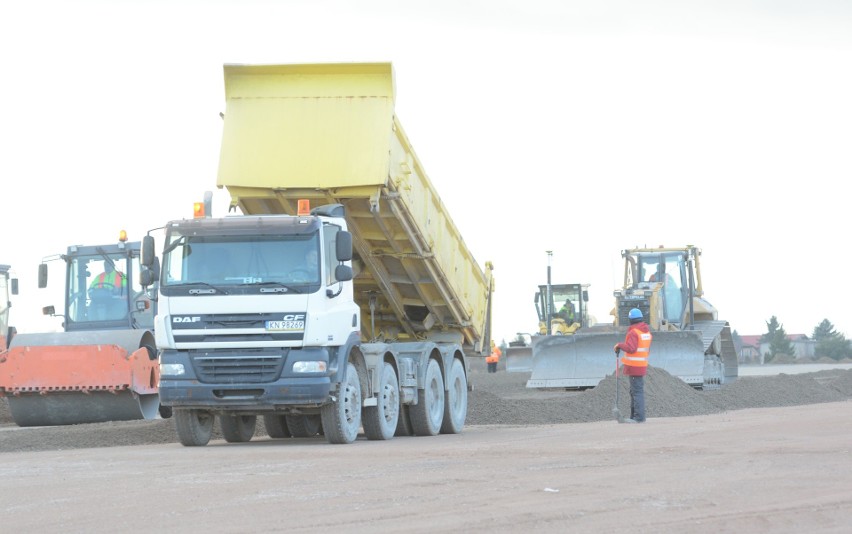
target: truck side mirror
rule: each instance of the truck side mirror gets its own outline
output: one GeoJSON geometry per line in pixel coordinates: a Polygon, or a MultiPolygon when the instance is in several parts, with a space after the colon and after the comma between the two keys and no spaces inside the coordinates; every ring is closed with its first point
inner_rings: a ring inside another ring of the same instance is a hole
{"type": "Polygon", "coordinates": [[[154,278],[153,274],[151,270],[147,268],[140,269],[139,278],[139,282],[142,287],[147,287],[154,283],[154,278]]]}
{"type": "Polygon", "coordinates": [[[12,295],[18,295],[19,291],[18,283],[18,279],[16,278],[12,278],[11,281],[11,289],[12,295]]]}
{"type": "Polygon", "coordinates": [[[588,302],[589,299],[588,295],[588,291],[584,290],[583,289],[582,296],[584,302],[588,302]]]}
{"type": "Polygon", "coordinates": [[[353,276],[353,272],[350,266],[341,264],[336,266],[335,271],[335,279],[340,282],[352,280],[353,276]]]}
{"type": "Polygon", "coordinates": [[[47,288],[48,272],[48,267],[46,263],[39,264],[38,277],[38,288],[47,288]]]}
{"type": "Polygon", "coordinates": [[[149,267],[143,267],[140,271],[139,278],[141,287],[147,287],[159,280],[160,265],[158,257],[154,257],[153,264],[149,267]]]}
{"type": "Polygon", "coordinates": [[[152,267],[155,256],[155,242],[153,236],[147,235],[142,237],[140,264],[146,267],[152,267]]]}
{"type": "Polygon", "coordinates": [[[353,248],[352,233],[345,231],[338,231],[336,238],[336,256],[337,260],[342,262],[352,260],[353,248]]]}
{"type": "Polygon", "coordinates": [[[43,315],[52,316],[56,315],[55,314],[55,310],[54,306],[50,305],[52,306],[47,306],[42,308],[42,311],[43,315]]]}

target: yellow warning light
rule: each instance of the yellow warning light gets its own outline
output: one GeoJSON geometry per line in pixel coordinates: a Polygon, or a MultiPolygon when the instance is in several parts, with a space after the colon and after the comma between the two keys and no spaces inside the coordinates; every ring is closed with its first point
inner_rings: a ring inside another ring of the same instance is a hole
{"type": "Polygon", "coordinates": [[[297,207],[297,215],[302,216],[306,216],[310,215],[310,199],[299,199],[297,207]]]}
{"type": "Polygon", "coordinates": [[[120,230],[119,239],[120,242],[126,242],[127,240],[127,234],[125,230],[120,230]]]}
{"type": "Polygon", "coordinates": [[[205,217],[205,207],[204,202],[195,202],[193,206],[193,214],[194,218],[201,218],[205,217]]]}

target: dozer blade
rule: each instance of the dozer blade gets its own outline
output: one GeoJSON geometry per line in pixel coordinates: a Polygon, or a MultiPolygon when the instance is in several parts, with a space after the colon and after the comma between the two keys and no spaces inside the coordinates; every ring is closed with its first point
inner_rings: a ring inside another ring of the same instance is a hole
{"type": "Polygon", "coordinates": [[[530,372],[532,369],[532,346],[514,347],[508,346],[505,351],[506,361],[506,372],[530,372]]]}
{"type": "Polygon", "coordinates": [[[153,338],[149,332],[141,330],[73,333],[20,334],[15,337],[9,350],[0,361],[0,391],[7,399],[12,417],[18,426],[47,426],[157,418],[159,405],[158,384],[159,372],[153,338]]]}
{"type": "MultiPolygon", "coordinates": [[[[615,372],[616,358],[613,348],[616,343],[624,340],[624,334],[606,333],[594,333],[569,336],[544,336],[532,342],[532,370],[526,388],[554,388],[581,389],[594,387],[606,376],[615,372]]],[[[692,386],[701,386],[704,379],[704,349],[700,332],[681,331],[677,332],[654,332],[649,359],[650,365],[666,370],[670,375],[677,376],[692,386]]]]}

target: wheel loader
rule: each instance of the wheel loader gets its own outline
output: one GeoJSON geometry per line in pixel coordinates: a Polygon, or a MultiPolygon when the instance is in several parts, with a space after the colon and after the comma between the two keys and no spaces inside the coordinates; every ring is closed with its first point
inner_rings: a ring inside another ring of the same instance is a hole
{"type": "Polygon", "coordinates": [[[155,418],[169,415],[167,409],[160,410],[158,390],[159,370],[153,328],[156,305],[138,283],[140,242],[127,242],[126,234],[122,231],[118,243],[94,246],[70,246],[65,254],[46,258],[39,266],[39,288],[48,287],[48,261],[63,260],[65,269],[65,303],[63,313],[57,314],[53,305],[42,308],[45,315],[62,317],[63,332],[19,333],[12,339],[7,352],[0,357],[0,395],[7,398],[12,417],[18,426],[45,426],[155,418]]]}
{"type": "Polygon", "coordinates": [[[663,369],[698,389],[715,389],[736,379],[738,372],[738,362],[728,322],[718,318],[717,310],[704,298],[699,261],[701,252],[696,246],[688,245],[684,247],[636,248],[623,250],[624,268],[624,287],[614,292],[615,305],[611,312],[614,321],[609,325],[598,325],[570,336],[540,336],[532,340],[530,373],[527,388],[551,388],[582,389],[594,387],[607,375],[614,373],[616,362],[613,346],[624,338],[629,322],[627,318],[630,308],[640,309],[654,336],[650,352],[650,365],[663,369]]]}
{"type": "Polygon", "coordinates": [[[534,297],[534,303],[538,321],[538,330],[534,333],[519,333],[516,339],[510,342],[506,350],[506,372],[530,372],[532,360],[532,342],[543,336],[556,336],[573,335],[582,328],[588,328],[590,322],[587,308],[589,284],[548,284],[540,285],[534,297]]]}

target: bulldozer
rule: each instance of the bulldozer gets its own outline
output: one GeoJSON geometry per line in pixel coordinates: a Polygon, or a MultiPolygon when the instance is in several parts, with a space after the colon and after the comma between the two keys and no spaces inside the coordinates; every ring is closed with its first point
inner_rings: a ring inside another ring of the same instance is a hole
{"type": "Polygon", "coordinates": [[[631,308],[640,309],[653,334],[649,365],[665,370],[697,389],[718,389],[738,377],[738,361],[729,323],[719,319],[717,309],[705,299],[701,279],[700,260],[701,250],[692,245],[682,247],[636,248],[622,250],[624,265],[623,287],[614,292],[615,305],[611,312],[613,323],[607,325],[599,324],[569,336],[550,335],[534,337],[531,344],[530,366],[515,369],[530,372],[527,388],[585,389],[595,387],[606,375],[614,373],[616,362],[613,346],[623,340],[629,323],[628,314],[631,308]]]}
{"type": "Polygon", "coordinates": [[[543,336],[557,336],[574,335],[578,330],[590,327],[590,319],[587,308],[589,284],[548,284],[539,286],[534,297],[534,304],[538,320],[538,328],[535,333],[519,332],[514,340],[509,342],[505,352],[507,372],[529,372],[532,360],[532,342],[543,336]]]}
{"type": "Polygon", "coordinates": [[[0,358],[0,396],[6,396],[13,421],[20,426],[48,426],[169,417],[169,409],[160,407],[158,391],[159,369],[153,328],[156,304],[138,283],[141,242],[129,242],[123,230],[117,243],[91,246],[68,246],[66,253],[45,258],[39,266],[38,279],[39,289],[48,286],[48,261],[63,260],[65,269],[65,301],[63,313],[57,313],[54,306],[43,307],[44,315],[63,317],[62,332],[19,333],[12,339],[8,350],[0,358]]]}

